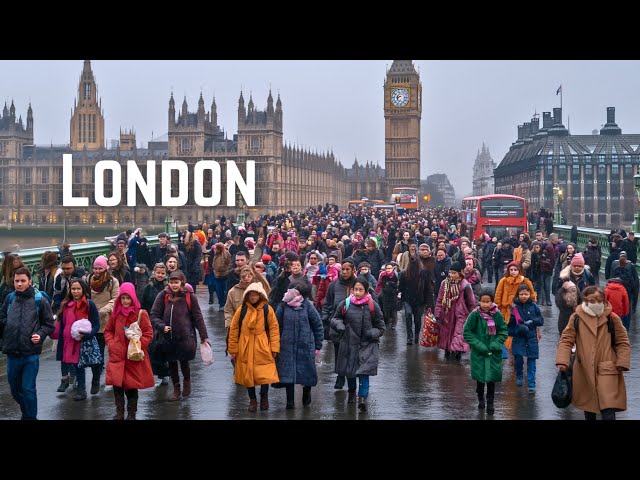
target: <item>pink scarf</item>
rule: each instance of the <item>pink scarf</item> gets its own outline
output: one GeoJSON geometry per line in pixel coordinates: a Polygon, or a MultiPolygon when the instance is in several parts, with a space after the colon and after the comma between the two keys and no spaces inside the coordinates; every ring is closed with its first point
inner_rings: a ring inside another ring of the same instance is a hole
{"type": "Polygon", "coordinates": [[[301,306],[304,301],[304,299],[297,289],[288,289],[284,295],[283,300],[287,305],[297,310],[301,309],[301,306]]]}
{"type": "Polygon", "coordinates": [[[496,326],[495,322],[493,318],[498,310],[498,306],[493,302],[488,312],[483,311],[479,305],[476,310],[482,318],[486,320],[488,328],[488,332],[490,336],[496,335],[496,326]]]}
{"type": "Polygon", "coordinates": [[[359,301],[353,293],[350,297],[350,301],[352,304],[359,305],[368,304],[368,303],[371,298],[370,294],[367,294],[361,299],[359,301]]]}

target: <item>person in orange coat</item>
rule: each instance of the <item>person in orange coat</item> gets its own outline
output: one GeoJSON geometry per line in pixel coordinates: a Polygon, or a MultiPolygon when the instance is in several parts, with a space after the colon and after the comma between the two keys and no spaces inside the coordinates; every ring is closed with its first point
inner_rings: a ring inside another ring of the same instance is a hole
{"type": "Polygon", "coordinates": [[[280,336],[279,325],[274,311],[268,304],[268,298],[262,283],[250,283],[244,292],[244,305],[237,309],[231,321],[228,340],[228,351],[232,359],[236,361],[234,379],[236,383],[247,387],[250,400],[248,411],[253,412],[257,411],[256,386],[261,385],[261,393],[260,410],[269,410],[268,391],[269,384],[279,382],[275,359],[280,351],[280,336]],[[245,313],[241,326],[239,320],[244,308],[245,313]],[[265,307],[268,315],[265,319],[265,307]]]}
{"type": "MultiPolygon", "coordinates": [[[[517,294],[518,288],[521,284],[525,283],[529,288],[532,293],[530,298],[536,303],[537,295],[530,280],[523,275],[519,262],[513,261],[508,264],[503,277],[498,284],[495,293],[495,302],[498,306],[500,311],[505,319],[511,319],[511,313],[512,305],[517,294]]],[[[508,337],[504,345],[503,354],[503,358],[507,358],[506,350],[511,350],[512,337],[508,337]]]]}
{"type": "Polygon", "coordinates": [[[612,308],[612,311],[621,318],[623,324],[628,332],[630,325],[630,304],[628,294],[620,278],[615,277],[608,280],[605,292],[606,301],[610,303],[612,308]]]}
{"type": "Polygon", "coordinates": [[[154,387],[154,379],[148,351],[148,346],[152,339],[153,333],[149,315],[141,306],[136,296],[134,284],[126,282],[120,286],[119,295],[115,301],[114,308],[105,329],[104,336],[109,355],[106,371],[106,384],[113,386],[116,408],[116,414],[114,420],[124,420],[125,393],[128,401],[127,410],[127,420],[136,420],[138,389],[154,387]],[[142,349],[144,353],[144,359],[140,361],[129,360],[127,356],[129,341],[125,334],[125,329],[138,320],[142,334],[140,340],[142,349]]]}

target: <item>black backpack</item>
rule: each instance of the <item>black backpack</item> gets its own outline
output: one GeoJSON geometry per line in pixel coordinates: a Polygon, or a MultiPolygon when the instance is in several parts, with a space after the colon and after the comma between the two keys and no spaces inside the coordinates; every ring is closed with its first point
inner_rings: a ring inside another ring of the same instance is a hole
{"type": "MultiPolygon", "coordinates": [[[[611,340],[611,344],[612,348],[616,353],[616,346],[615,329],[611,317],[607,315],[607,327],[610,334],[611,340]]],[[[578,333],[579,327],[578,329],[579,323],[579,316],[574,313],[574,328],[576,332],[576,338],[578,333]]]]}

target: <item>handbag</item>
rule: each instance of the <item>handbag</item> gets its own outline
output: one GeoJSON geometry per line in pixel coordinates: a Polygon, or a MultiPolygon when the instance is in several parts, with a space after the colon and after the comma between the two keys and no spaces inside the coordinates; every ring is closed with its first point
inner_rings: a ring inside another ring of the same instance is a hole
{"type": "Polygon", "coordinates": [[[77,366],[80,368],[83,368],[87,366],[97,365],[102,364],[103,358],[100,352],[100,349],[96,338],[97,337],[93,336],[81,342],[80,351],[80,356],[79,361],[77,366]]]}
{"type": "Polygon", "coordinates": [[[551,395],[553,403],[559,408],[566,408],[571,404],[572,396],[572,370],[575,357],[572,353],[568,368],[565,372],[559,371],[553,386],[551,395]]]}
{"type": "Polygon", "coordinates": [[[427,348],[437,346],[439,334],[439,325],[437,322],[435,317],[430,309],[428,309],[424,316],[423,323],[423,329],[422,336],[420,340],[420,345],[427,348]]]}
{"type": "Polygon", "coordinates": [[[145,356],[143,351],[141,347],[141,343],[140,338],[142,334],[139,322],[140,322],[142,311],[142,308],[139,312],[137,321],[131,324],[126,331],[126,335],[129,339],[129,343],[127,351],[127,359],[133,361],[143,361],[145,356]]]}

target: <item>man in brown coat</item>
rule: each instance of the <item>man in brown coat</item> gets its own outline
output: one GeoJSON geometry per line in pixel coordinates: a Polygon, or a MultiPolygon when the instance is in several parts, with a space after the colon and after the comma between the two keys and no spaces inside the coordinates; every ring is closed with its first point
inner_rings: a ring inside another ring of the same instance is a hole
{"type": "Polygon", "coordinates": [[[572,405],[584,411],[586,420],[595,420],[596,413],[600,411],[604,420],[615,420],[615,412],[627,410],[626,386],[622,372],[630,369],[630,345],[627,333],[619,317],[612,310],[611,305],[604,300],[604,295],[600,287],[590,286],[583,291],[584,303],[576,308],[561,336],[556,355],[556,364],[561,371],[566,371],[569,365],[572,346],[576,344],[576,358],[573,365],[572,388],[572,405]],[[612,324],[615,342],[612,346],[612,336],[609,330],[609,320],[612,324]],[[577,322],[578,331],[574,328],[577,322]]]}
{"type": "MultiPolygon", "coordinates": [[[[231,255],[225,248],[223,243],[219,242],[214,245],[213,254],[209,256],[209,270],[213,272],[213,278],[211,279],[218,299],[219,311],[222,311],[226,302],[227,292],[227,279],[231,266],[231,255]]],[[[209,304],[213,304],[213,291],[209,290],[209,304]]]]}

